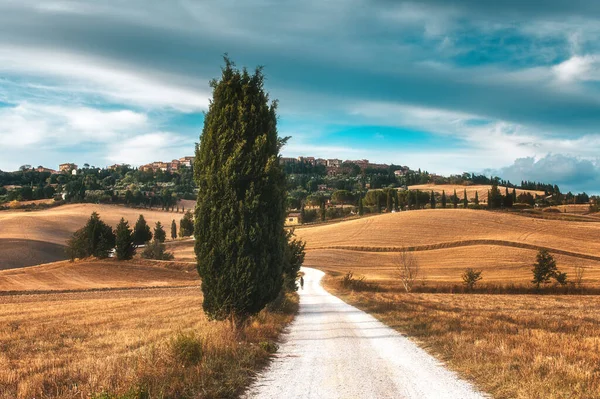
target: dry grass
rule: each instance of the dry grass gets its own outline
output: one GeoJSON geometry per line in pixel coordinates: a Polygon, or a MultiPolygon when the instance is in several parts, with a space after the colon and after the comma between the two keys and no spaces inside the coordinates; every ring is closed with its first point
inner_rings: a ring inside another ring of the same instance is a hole
{"type": "MultiPolygon", "coordinates": [[[[457,195],[462,200],[464,196],[464,190],[467,189],[467,197],[471,202],[475,197],[475,192],[477,192],[480,203],[487,203],[487,198],[488,190],[491,190],[492,186],[490,185],[471,185],[467,186],[463,185],[454,185],[448,184],[444,185],[426,184],[414,185],[407,187],[411,190],[432,191],[439,194],[445,191],[446,195],[451,197],[456,189],[457,195]]],[[[528,190],[516,189],[517,196],[523,193],[531,193],[534,197],[537,195],[544,196],[546,192],[542,191],[528,190]]],[[[499,190],[503,195],[505,192],[505,186],[498,186],[499,190]]],[[[508,192],[512,193],[512,189],[510,187],[508,192]]]]}
{"type": "Polygon", "coordinates": [[[307,249],[324,249],[334,247],[406,247],[477,240],[489,240],[510,242],[550,248],[595,256],[600,256],[600,242],[596,239],[600,234],[600,223],[563,221],[528,218],[509,213],[456,209],[435,209],[385,214],[336,224],[311,227],[297,230],[296,235],[307,242],[307,249]]]}
{"type": "MultiPolygon", "coordinates": [[[[59,245],[64,245],[72,233],[83,226],[93,211],[97,211],[105,222],[115,227],[123,216],[128,221],[132,228],[141,213],[152,228],[156,222],[160,221],[168,232],[173,218],[178,223],[182,217],[182,213],[166,212],[156,210],[136,209],[115,205],[81,204],[75,204],[37,211],[0,211],[0,240],[5,239],[31,241],[28,246],[35,251],[38,244],[49,243],[59,245]]],[[[15,251],[8,245],[0,245],[0,264],[9,263],[19,267],[55,261],[55,257],[44,258],[44,251],[40,251],[39,256],[32,260],[15,251]]]]}
{"type": "Polygon", "coordinates": [[[482,295],[376,293],[370,292],[349,292],[341,289],[333,279],[326,281],[328,288],[350,303],[372,314],[388,325],[410,336],[451,368],[497,398],[593,399],[600,397],[600,297],[515,295],[497,295],[493,297],[482,295]]]}
{"type": "Polygon", "coordinates": [[[121,262],[111,259],[103,260],[90,259],[74,262],[64,261],[30,267],[0,271],[0,294],[12,291],[23,292],[46,291],[86,290],[95,289],[176,286],[199,285],[200,281],[194,265],[190,265],[174,262],[163,262],[144,260],[136,260],[121,262]]]}
{"type": "MultiPolygon", "coordinates": [[[[468,267],[481,270],[483,279],[480,284],[506,284],[531,285],[532,274],[531,270],[536,257],[536,251],[528,249],[512,248],[497,246],[469,246],[465,247],[412,252],[421,266],[421,274],[417,282],[417,286],[424,284],[430,286],[461,283],[461,273],[468,267]]],[[[307,252],[304,265],[317,268],[332,273],[341,274],[351,271],[364,276],[370,281],[376,282],[385,288],[398,286],[394,261],[399,254],[394,252],[367,252],[340,250],[313,250],[307,252]]],[[[575,277],[575,267],[580,266],[584,267],[584,276],[583,283],[588,287],[600,287],[600,262],[561,255],[555,255],[559,269],[567,273],[570,278],[575,277]]]]}
{"type": "Polygon", "coordinates": [[[226,322],[209,322],[201,311],[202,297],[198,287],[116,291],[0,296],[0,398],[84,398],[101,394],[103,398],[140,398],[147,394],[151,398],[196,398],[201,397],[224,398],[235,397],[249,382],[255,370],[265,364],[275,346],[273,342],[285,324],[290,321],[297,305],[292,296],[285,304],[285,312],[263,312],[249,324],[241,336],[234,334],[226,322]]]}

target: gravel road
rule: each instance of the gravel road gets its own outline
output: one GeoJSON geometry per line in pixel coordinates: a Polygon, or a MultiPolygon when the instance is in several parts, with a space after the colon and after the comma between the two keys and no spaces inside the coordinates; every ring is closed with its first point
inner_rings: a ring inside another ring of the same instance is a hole
{"type": "Polygon", "coordinates": [[[346,303],[325,291],[319,284],[324,272],[304,267],[305,277],[304,290],[300,290],[300,308],[299,313],[286,334],[275,359],[250,388],[244,398],[304,399],[313,398],[406,398],[465,399],[486,397],[468,383],[460,379],[411,341],[364,312],[346,303]]]}

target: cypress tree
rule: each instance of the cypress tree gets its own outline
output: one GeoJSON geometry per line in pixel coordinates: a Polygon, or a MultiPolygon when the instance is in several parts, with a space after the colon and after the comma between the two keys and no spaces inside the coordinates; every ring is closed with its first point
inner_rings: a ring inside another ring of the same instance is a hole
{"type": "Polygon", "coordinates": [[[445,195],[445,191],[444,189],[442,193],[441,200],[442,208],[446,208],[447,202],[446,193],[445,195]]]}
{"type": "Polygon", "coordinates": [[[194,224],[192,212],[188,210],[180,221],[180,229],[179,233],[181,237],[188,237],[193,235],[194,233],[194,224]]]}
{"type": "Polygon", "coordinates": [[[513,204],[517,202],[517,197],[516,190],[514,187],[512,193],[513,204]]]}
{"type": "Polygon", "coordinates": [[[359,199],[358,208],[358,212],[359,216],[363,216],[364,214],[363,202],[362,195],[359,199]]]}
{"type": "Polygon", "coordinates": [[[392,201],[391,190],[389,190],[387,191],[386,202],[386,210],[387,212],[391,212],[392,208],[392,201]]]}
{"type": "Polygon", "coordinates": [[[415,195],[415,207],[416,209],[420,209],[420,191],[418,190],[416,190],[415,195]]]}
{"type": "Polygon", "coordinates": [[[453,208],[455,208],[456,209],[458,205],[458,199],[456,191],[456,189],[454,189],[454,194],[452,199],[453,203],[453,208]]]}
{"type": "Polygon", "coordinates": [[[84,227],[76,231],[68,241],[66,251],[71,260],[92,256],[100,258],[106,258],[111,250],[115,245],[115,236],[111,227],[102,221],[97,213],[93,212],[90,218],[84,227]]]}
{"type": "Polygon", "coordinates": [[[134,227],[133,237],[134,239],[134,244],[137,246],[142,245],[152,239],[152,233],[143,216],[144,215],[140,215],[134,227]]]}
{"type": "Polygon", "coordinates": [[[474,203],[477,205],[479,205],[478,191],[475,192],[475,196],[474,203]]]}
{"type": "Polygon", "coordinates": [[[436,207],[436,202],[435,195],[432,189],[431,194],[430,201],[431,209],[435,209],[436,207]]]}
{"type": "Polygon", "coordinates": [[[154,233],[154,239],[162,243],[166,240],[166,233],[160,221],[157,221],[155,226],[154,233]]]}
{"type": "Polygon", "coordinates": [[[117,259],[122,260],[127,260],[131,259],[135,253],[135,248],[132,229],[129,226],[128,222],[122,218],[116,228],[116,239],[115,252],[117,259]]]}
{"type": "Polygon", "coordinates": [[[177,226],[175,220],[172,220],[171,229],[171,236],[172,240],[175,240],[177,237],[177,226]]]}
{"type": "Polygon", "coordinates": [[[467,209],[468,207],[468,200],[466,188],[464,190],[463,196],[463,200],[464,208],[467,209]]]}
{"type": "Polygon", "coordinates": [[[251,76],[246,69],[239,71],[229,59],[225,58],[221,79],[211,81],[213,97],[204,119],[204,126],[194,163],[194,178],[199,189],[195,217],[195,249],[204,297],[203,308],[209,318],[220,320],[228,318],[234,327],[239,327],[246,318],[257,313],[277,297],[283,287],[283,271],[287,242],[284,226],[285,215],[286,179],[279,161],[279,151],[286,140],[278,138],[277,129],[276,102],[269,103],[269,99],[263,88],[264,77],[260,67],[251,76]]]}
{"type": "Polygon", "coordinates": [[[323,222],[326,220],[326,216],[325,201],[323,198],[320,205],[320,217],[323,222]]]}

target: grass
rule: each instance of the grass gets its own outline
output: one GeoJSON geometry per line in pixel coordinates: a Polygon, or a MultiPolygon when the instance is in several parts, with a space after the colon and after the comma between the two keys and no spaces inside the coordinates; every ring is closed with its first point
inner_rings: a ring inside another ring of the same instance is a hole
{"type": "Polygon", "coordinates": [[[276,347],[275,341],[283,328],[293,317],[297,308],[297,295],[288,296],[273,309],[262,312],[251,320],[239,334],[232,332],[228,323],[207,321],[202,310],[202,297],[199,287],[142,289],[52,294],[0,296],[0,399],[27,398],[192,398],[202,397],[223,398],[236,397],[250,381],[256,370],[264,365],[276,347]]]}
{"type": "Polygon", "coordinates": [[[409,336],[455,371],[498,399],[508,398],[585,399],[600,398],[600,297],[590,296],[495,295],[492,301],[488,295],[464,294],[411,294],[392,292],[361,292],[345,290],[340,285],[342,280],[329,277],[325,283],[328,289],[348,302],[372,314],[386,324],[409,336]]]}

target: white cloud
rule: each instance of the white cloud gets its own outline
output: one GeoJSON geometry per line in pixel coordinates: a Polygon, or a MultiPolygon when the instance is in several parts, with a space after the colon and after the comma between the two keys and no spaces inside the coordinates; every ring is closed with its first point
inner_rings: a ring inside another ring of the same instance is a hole
{"type": "Polygon", "coordinates": [[[599,60],[597,56],[589,55],[583,56],[574,56],[563,62],[553,67],[553,71],[557,79],[561,82],[567,82],[591,80],[596,80],[598,77],[599,60]]]}
{"type": "Polygon", "coordinates": [[[127,66],[108,63],[108,61],[58,50],[1,46],[0,51],[0,72],[32,78],[53,78],[53,85],[47,88],[66,93],[101,97],[109,101],[151,108],[171,108],[185,112],[204,110],[208,108],[209,91],[206,79],[181,82],[177,76],[147,72],[142,69],[131,70],[127,66]]]}
{"type": "Polygon", "coordinates": [[[105,158],[111,162],[126,163],[133,165],[139,165],[159,160],[168,161],[174,158],[178,158],[185,155],[193,155],[194,147],[194,141],[186,137],[169,132],[154,132],[136,136],[122,141],[117,144],[113,144],[108,147],[108,154],[105,158]]]}

